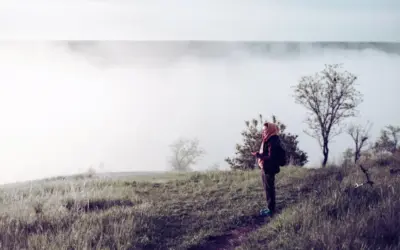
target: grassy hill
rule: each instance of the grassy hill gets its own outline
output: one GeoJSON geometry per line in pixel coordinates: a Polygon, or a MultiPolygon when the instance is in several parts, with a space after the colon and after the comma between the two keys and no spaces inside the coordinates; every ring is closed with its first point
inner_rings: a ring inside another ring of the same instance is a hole
{"type": "Polygon", "coordinates": [[[0,187],[0,249],[236,249],[400,249],[400,176],[396,173],[391,173],[388,167],[373,167],[369,169],[375,185],[355,188],[353,184],[364,182],[364,175],[356,168],[308,169],[285,167],[277,177],[277,205],[279,214],[271,220],[258,217],[258,211],[265,203],[259,171],[245,172],[220,172],[159,175],[155,178],[129,176],[123,179],[100,177],[55,178],[16,187],[0,187]]]}

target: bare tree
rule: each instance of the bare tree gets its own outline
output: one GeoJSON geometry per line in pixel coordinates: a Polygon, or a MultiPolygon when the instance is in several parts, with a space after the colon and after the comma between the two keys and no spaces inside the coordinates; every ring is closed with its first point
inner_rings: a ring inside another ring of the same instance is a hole
{"type": "Polygon", "coordinates": [[[354,163],[357,163],[360,157],[361,157],[361,153],[362,149],[368,144],[366,144],[369,138],[369,134],[372,124],[368,122],[366,126],[364,126],[357,124],[358,125],[353,124],[348,127],[347,132],[351,137],[352,138],[354,143],[355,143],[354,154],[354,163]]]}
{"type": "Polygon", "coordinates": [[[295,89],[295,95],[296,103],[303,105],[309,112],[306,122],[309,126],[309,130],[305,132],[310,136],[317,139],[322,150],[323,158],[322,166],[325,167],[327,163],[329,154],[329,143],[333,137],[342,132],[342,124],[344,120],[357,114],[356,108],[362,101],[362,96],[360,92],[356,90],[355,85],[356,76],[346,71],[340,71],[341,65],[336,64],[332,65],[325,65],[325,69],[313,75],[302,77],[295,89]]]}
{"type": "Polygon", "coordinates": [[[393,143],[393,146],[391,150],[392,153],[396,152],[397,148],[398,150],[398,145],[400,134],[400,127],[398,126],[396,126],[390,125],[386,127],[388,134],[392,137],[391,139],[393,143]]]}
{"type": "Polygon", "coordinates": [[[399,140],[400,134],[400,127],[391,125],[389,125],[384,128],[386,129],[381,130],[381,134],[377,141],[376,142],[374,148],[379,152],[387,152],[394,153],[397,151],[398,147],[399,140]]]}
{"type": "Polygon", "coordinates": [[[217,163],[215,163],[210,166],[208,168],[209,171],[216,171],[220,170],[220,165],[217,163]]]}
{"type": "Polygon", "coordinates": [[[180,171],[191,171],[191,166],[195,164],[200,157],[206,152],[199,147],[199,139],[191,139],[181,138],[174,142],[170,147],[172,151],[172,155],[170,159],[171,167],[172,165],[173,170],[180,171]]]}
{"type": "Polygon", "coordinates": [[[352,148],[348,148],[343,152],[342,163],[343,165],[347,165],[351,164],[354,160],[353,157],[354,159],[354,152],[352,148]]]}

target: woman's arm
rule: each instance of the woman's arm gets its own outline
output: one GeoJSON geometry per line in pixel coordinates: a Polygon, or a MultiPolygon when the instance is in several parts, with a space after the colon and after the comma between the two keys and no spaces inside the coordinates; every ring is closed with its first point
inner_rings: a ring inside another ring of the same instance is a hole
{"type": "Polygon", "coordinates": [[[270,160],[275,158],[276,147],[278,146],[279,140],[278,138],[272,138],[266,143],[265,144],[264,148],[263,152],[264,152],[263,154],[257,153],[256,156],[257,158],[262,160],[265,162],[270,161],[270,160]]]}

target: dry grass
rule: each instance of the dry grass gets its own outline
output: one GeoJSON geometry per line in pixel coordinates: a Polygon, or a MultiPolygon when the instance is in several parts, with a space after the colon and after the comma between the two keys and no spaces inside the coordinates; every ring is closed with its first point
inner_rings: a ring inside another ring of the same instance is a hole
{"type": "Polygon", "coordinates": [[[329,178],[317,178],[313,184],[313,191],[310,196],[287,209],[271,222],[251,233],[239,249],[266,249],[265,245],[270,249],[400,249],[400,179],[398,175],[392,175],[389,168],[378,167],[369,169],[375,183],[374,188],[366,185],[356,188],[352,184],[357,180],[361,184],[363,176],[354,169],[328,169],[318,170],[319,174],[328,173],[329,178]]]}
{"type": "Polygon", "coordinates": [[[82,178],[68,179],[53,179],[15,188],[0,188],[0,249],[189,249],[212,248],[212,240],[215,236],[227,234],[233,230],[246,227],[251,229],[247,239],[241,240],[241,249],[360,249],[394,249],[399,247],[400,211],[399,191],[400,187],[398,175],[390,175],[387,168],[371,170],[376,186],[372,187],[366,186],[355,189],[352,185],[355,181],[362,182],[363,177],[354,169],[336,169],[310,170],[290,167],[282,169],[277,181],[277,206],[281,213],[271,220],[266,220],[261,228],[258,212],[265,204],[259,172],[211,172],[202,174],[194,173],[177,176],[177,180],[171,180],[171,176],[158,176],[157,180],[115,179],[82,178]]]}

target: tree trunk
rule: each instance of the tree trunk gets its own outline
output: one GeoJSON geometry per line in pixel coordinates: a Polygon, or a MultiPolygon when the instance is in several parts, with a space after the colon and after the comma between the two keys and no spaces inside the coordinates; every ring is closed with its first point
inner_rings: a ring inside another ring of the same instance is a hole
{"type": "Polygon", "coordinates": [[[322,167],[326,167],[327,161],[328,163],[328,158],[329,152],[328,143],[326,142],[324,142],[323,150],[323,154],[324,158],[322,163],[322,167]]]}
{"type": "Polygon", "coordinates": [[[358,139],[358,135],[355,140],[354,138],[355,142],[355,146],[354,157],[354,164],[356,164],[359,158],[360,147],[359,146],[358,139]]]}
{"type": "Polygon", "coordinates": [[[356,151],[354,157],[354,163],[356,164],[357,163],[359,159],[361,154],[360,151],[361,150],[356,149],[356,151]]]}

